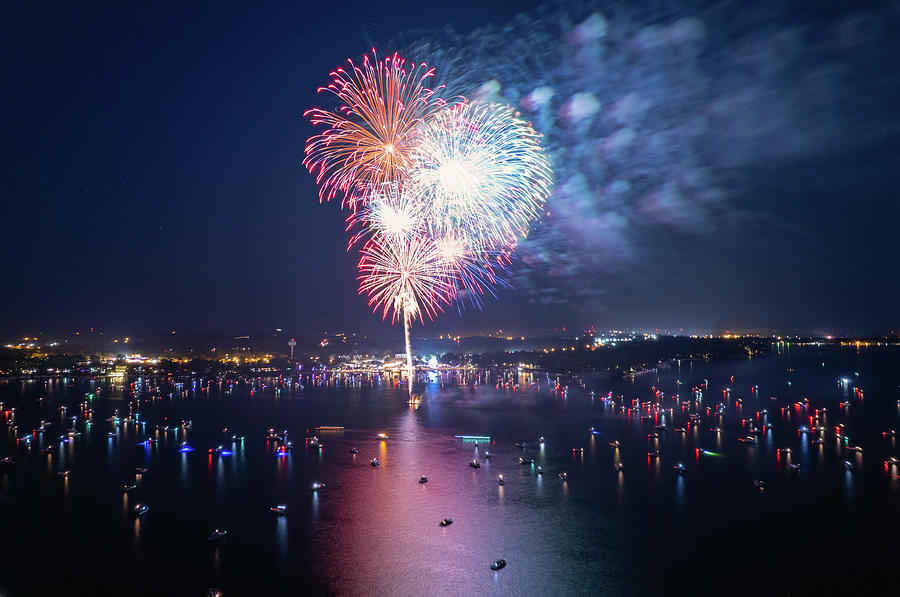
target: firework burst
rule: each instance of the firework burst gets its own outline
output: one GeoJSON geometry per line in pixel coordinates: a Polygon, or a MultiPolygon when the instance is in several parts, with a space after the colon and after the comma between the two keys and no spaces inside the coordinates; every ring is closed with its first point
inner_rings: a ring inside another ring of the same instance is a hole
{"type": "Polygon", "coordinates": [[[390,238],[377,236],[365,243],[358,266],[360,286],[359,293],[369,295],[369,304],[377,313],[380,309],[385,320],[390,313],[393,323],[403,318],[405,322],[417,318],[424,323],[423,315],[433,320],[448,304],[453,292],[453,285],[447,275],[448,271],[444,260],[433,241],[425,236],[415,235],[407,238],[399,237],[390,238]]]}
{"type": "Polygon", "coordinates": [[[358,267],[359,293],[367,295],[372,309],[393,322],[403,321],[410,395],[414,371],[409,334],[412,319],[434,318],[452,303],[461,308],[466,301],[480,307],[486,293],[493,295],[495,287],[509,285],[498,276],[509,264],[511,253],[541,213],[552,182],[551,166],[540,146],[538,134],[507,106],[461,102],[449,106],[426,85],[434,70],[406,63],[396,55],[380,61],[374,52],[358,66],[349,60],[350,70],[336,69],[329,87],[320,89],[334,94],[342,103],[335,112],[316,108],[306,113],[314,125],[324,125],[326,129],[308,140],[304,165],[316,176],[321,202],[342,194],[342,205],[351,208],[346,227],[351,236],[348,248],[363,243],[358,267]]]}
{"type": "Polygon", "coordinates": [[[331,73],[332,82],[318,91],[332,93],[340,101],[336,110],[314,108],[303,113],[315,126],[324,125],[326,129],[308,140],[303,163],[316,177],[321,201],[329,201],[340,193],[343,199],[342,204],[354,209],[358,201],[365,200],[365,190],[378,188],[383,184],[401,180],[403,170],[409,166],[409,153],[415,140],[415,129],[427,118],[444,106],[445,102],[436,95],[437,89],[430,89],[427,85],[434,76],[434,70],[423,64],[408,63],[396,54],[381,60],[372,49],[372,57],[365,56],[359,65],[348,59],[349,68],[339,68],[331,73]]]}
{"type": "Polygon", "coordinates": [[[408,193],[404,193],[402,185],[398,183],[384,183],[380,188],[366,193],[366,200],[347,217],[347,230],[352,233],[347,249],[355,245],[363,238],[383,237],[389,242],[404,240],[422,232],[422,215],[421,203],[408,193]]]}
{"type": "Polygon", "coordinates": [[[413,151],[407,191],[417,197],[424,207],[424,220],[433,238],[455,237],[465,239],[469,249],[475,253],[510,250],[528,233],[529,225],[540,216],[552,183],[552,170],[539,142],[540,137],[529,124],[522,120],[506,105],[462,102],[436,113],[418,132],[417,143],[413,151]]]}
{"type": "Polygon", "coordinates": [[[509,262],[509,256],[507,252],[493,250],[489,251],[483,249],[479,252],[474,251],[464,237],[451,234],[436,240],[435,244],[442,260],[451,293],[449,301],[456,304],[460,311],[467,301],[478,308],[484,303],[482,299],[486,293],[496,297],[493,288],[511,286],[499,276],[509,262]]]}

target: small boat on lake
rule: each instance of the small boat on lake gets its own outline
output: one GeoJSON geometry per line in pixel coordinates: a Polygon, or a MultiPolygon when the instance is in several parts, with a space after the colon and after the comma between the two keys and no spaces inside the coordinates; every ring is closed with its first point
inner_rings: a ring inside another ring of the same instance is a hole
{"type": "Polygon", "coordinates": [[[218,541],[224,538],[227,534],[227,530],[215,529],[208,537],[207,541],[211,542],[218,541]]]}

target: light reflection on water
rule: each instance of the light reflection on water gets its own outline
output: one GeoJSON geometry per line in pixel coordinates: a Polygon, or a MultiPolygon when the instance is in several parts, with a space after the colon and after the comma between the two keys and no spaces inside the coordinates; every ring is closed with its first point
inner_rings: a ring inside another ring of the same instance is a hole
{"type": "MultiPolygon", "coordinates": [[[[678,391],[671,376],[658,375],[628,384],[620,404],[649,399],[649,385],[660,387],[675,411],[641,421],[640,412],[620,413],[570,382],[566,396],[517,390],[431,388],[418,411],[407,406],[403,388],[343,388],[325,384],[307,391],[286,387],[276,402],[272,389],[255,391],[250,403],[246,383],[225,396],[214,388],[199,399],[177,399],[141,406],[141,419],[154,426],[164,417],[193,419],[192,453],[176,453],[184,434],[153,430],[160,442],[144,448],[136,445],[152,427],[124,426],[118,442],[94,442],[112,428],[103,409],[125,408],[122,400],[94,400],[98,422],[24,476],[41,474],[69,510],[52,515],[103,521],[90,533],[72,531],[77,541],[89,541],[84,553],[101,554],[128,567],[146,550],[147,567],[180,565],[193,586],[220,586],[237,594],[267,593],[274,586],[341,587],[341,592],[409,594],[474,592],[573,594],[604,586],[603,592],[633,593],[666,587],[661,565],[691,566],[699,558],[710,564],[707,573],[716,586],[739,588],[724,571],[729,561],[763,562],[768,544],[800,536],[815,538],[823,525],[851,540],[864,532],[878,533],[864,518],[898,496],[897,480],[884,471],[879,453],[895,448],[895,440],[869,439],[869,431],[890,425],[879,412],[872,429],[848,419],[853,444],[865,445],[865,454],[845,452],[830,426],[825,437],[832,447],[812,446],[793,427],[809,423],[805,416],[762,416],[759,423],[774,422],[755,444],[739,444],[741,408],[734,408],[735,391],[724,417],[712,414],[683,435],[670,429],[685,424],[687,413],[670,399],[678,391]],[[290,428],[292,438],[321,423],[347,425],[346,430],[319,435],[326,448],[310,451],[301,440],[286,457],[276,457],[264,436],[267,427],[290,428]],[[151,469],[132,498],[120,489],[138,465],[151,469]],[[736,511],[766,540],[728,531],[736,511]],[[493,443],[475,446],[452,437],[462,433],[489,433],[493,443]],[[204,539],[218,525],[230,530],[226,542],[212,547],[204,539]],[[152,506],[143,521],[130,510],[139,498],[152,506]],[[113,548],[124,528],[132,545],[118,556],[113,548]],[[493,574],[486,565],[499,557],[508,557],[508,569],[493,574]],[[55,470],[72,467],[72,482],[56,482],[55,470]],[[288,516],[276,516],[267,508],[282,501],[290,507],[288,516]],[[206,453],[220,443],[232,449],[231,457],[206,453]],[[790,501],[804,504],[804,517],[791,515],[790,501]],[[691,550],[684,549],[684,528],[696,535],[691,550]],[[250,580],[237,573],[248,566],[261,572],[250,580]],[[736,545],[726,557],[718,547],[724,539],[736,545]],[[768,481],[764,493],[751,487],[755,477],[768,481]],[[313,480],[325,481],[327,488],[317,493],[309,488],[313,480]],[[679,460],[689,468],[683,477],[672,470],[679,460]],[[791,445],[795,454],[779,456],[775,448],[791,445]],[[518,456],[534,457],[535,465],[519,465],[518,456]],[[671,427],[648,439],[657,423],[671,427]],[[453,524],[443,529],[436,522],[453,515],[453,524]],[[840,469],[845,458],[856,465],[853,472],[840,469]],[[803,465],[798,475],[788,467],[795,460],[803,465]],[[467,466],[473,457],[482,462],[481,470],[467,466]],[[359,458],[346,452],[351,445],[360,448],[359,458]],[[391,436],[386,442],[374,438],[382,430],[391,436]],[[383,463],[379,468],[368,464],[374,455],[383,463]],[[612,468],[617,461],[626,464],[621,474],[612,468]],[[700,455],[699,447],[720,455],[700,455]],[[557,574],[575,567],[577,575],[557,574]],[[231,441],[232,432],[248,439],[231,441]],[[568,483],[556,475],[568,471],[568,483]]],[[[696,367],[698,379],[681,376],[685,391],[708,377],[711,395],[736,372],[735,383],[759,383],[765,407],[780,374],[729,365],[696,367]]],[[[10,488],[10,475],[0,474],[4,494],[28,496],[25,485],[10,488]]],[[[792,376],[797,393],[816,384],[799,370],[792,376]]],[[[595,387],[599,398],[622,390],[601,380],[595,387]]],[[[760,407],[753,392],[744,402],[749,417],[760,407]]],[[[869,383],[866,410],[876,408],[878,394],[869,383]]],[[[47,409],[59,407],[59,398],[47,389],[47,409]]],[[[830,557],[812,544],[809,559],[830,557]]],[[[870,576],[878,569],[855,563],[870,576]]],[[[791,577],[779,577],[780,586],[791,586],[791,577]]],[[[880,522],[889,531],[897,524],[880,522]]]]}
{"type": "Polygon", "coordinates": [[[278,557],[279,567],[283,573],[284,572],[290,560],[289,555],[288,520],[286,515],[276,515],[276,529],[275,533],[278,557]]]}

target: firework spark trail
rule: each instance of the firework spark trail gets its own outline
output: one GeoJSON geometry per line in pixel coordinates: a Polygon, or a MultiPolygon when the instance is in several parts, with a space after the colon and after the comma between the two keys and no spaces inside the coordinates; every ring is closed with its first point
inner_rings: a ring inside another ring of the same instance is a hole
{"type": "Polygon", "coordinates": [[[420,123],[446,104],[434,90],[426,86],[434,76],[434,69],[424,64],[407,63],[395,53],[388,58],[379,59],[373,49],[371,59],[366,55],[359,66],[348,58],[349,69],[339,68],[331,73],[332,83],[318,90],[334,94],[341,104],[334,111],[314,107],[303,114],[315,125],[324,125],[327,129],[308,140],[303,163],[316,178],[321,202],[330,201],[340,193],[343,198],[342,204],[354,209],[358,201],[365,200],[365,191],[400,179],[409,162],[408,154],[415,139],[414,130],[420,123]]]}

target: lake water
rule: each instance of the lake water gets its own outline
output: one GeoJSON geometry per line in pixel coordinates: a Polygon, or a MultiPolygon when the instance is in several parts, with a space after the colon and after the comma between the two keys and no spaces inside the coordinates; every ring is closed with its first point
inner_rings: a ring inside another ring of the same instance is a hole
{"type": "Polygon", "coordinates": [[[417,408],[407,404],[406,388],[367,378],[266,379],[231,383],[196,379],[10,380],[0,382],[0,454],[16,461],[0,472],[0,595],[200,595],[217,586],[225,596],[328,594],[375,595],[895,594],[899,590],[900,470],[885,460],[900,453],[890,429],[900,429],[900,348],[781,347],[765,358],[714,363],[687,362],[613,383],[600,374],[572,378],[505,374],[504,383],[453,385],[437,377],[419,383],[424,399],[417,408]],[[286,430],[293,450],[279,457],[267,429],[286,430]],[[138,421],[107,422],[116,410],[125,418],[135,403],[138,421]],[[52,423],[27,444],[24,438],[44,420],[52,423]],[[743,443],[752,423],[761,430],[756,443],[743,443]],[[206,541],[215,527],[229,531],[221,542],[206,541]],[[315,432],[325,447],[316,451],[304,439],[315,432]],[[477,445],[454,435],[491,436],[477,445]],[[288,505],[285,517],[268,510],[279,502],[288,505]],[[488,565],[500,557],[509,563],[495,573],[488,565]],[[80,432],[66,443],[59,439],[69,428],[80,432]],[[138,502],[150,507],[142,517],[132,512],[138,502]],[[323,425],[344,426],[343,431],[313,431],[323,425]],[[699,413],[700,421],[688,426],[689,413],[699,413]],[[518,457],[534,458],[534,465],[520,465],[518,457]],[[445,517],[455,518],[449,527],[437,525],[445,517]],[[662,405],[631,408],[635,401],[662,405]],[[178,452],[185,440],[195,451],[178,452]]]}

